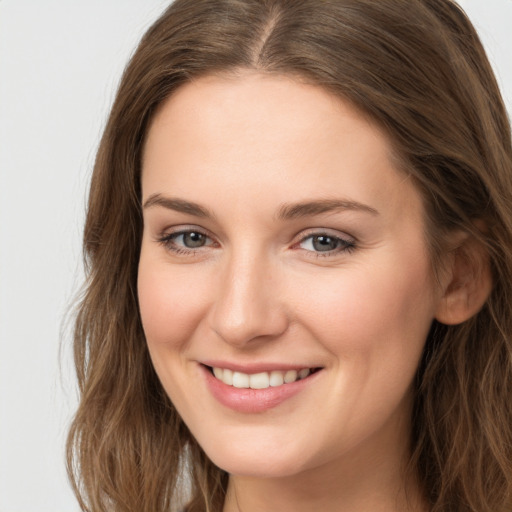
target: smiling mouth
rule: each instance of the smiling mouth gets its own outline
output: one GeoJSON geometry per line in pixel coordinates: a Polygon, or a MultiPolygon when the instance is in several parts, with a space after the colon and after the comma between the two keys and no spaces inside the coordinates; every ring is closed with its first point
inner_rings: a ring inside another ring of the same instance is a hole
{"type": "Polygon", "coordinates": [[[281,371],[277,370],[252,374],[248,374],[224,368],[214,367],[207,367],[216,379],[229,386],[241,389],[266,389],[272,387],[280,387],[304,379],[322,368],[305,368],[297,370],[285,370],[281,371]]]}

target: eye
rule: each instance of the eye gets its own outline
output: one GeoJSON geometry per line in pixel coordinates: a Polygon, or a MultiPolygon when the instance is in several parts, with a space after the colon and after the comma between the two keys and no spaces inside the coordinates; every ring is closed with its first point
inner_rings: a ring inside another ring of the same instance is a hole
{"type": "Polygon", "coordinates": [[[172,235],[171,239],[172,239],[175,244],[184,246],[184,247],[193,249],[201,247],[207,244],[208,237],[202,233],[194,231],[185,232],[172,235]]]}
{"type": "Polygon", "coordinates": [[[182,230],[172,233],[163,235],[158,241],[164,245],[168,249],[177,253],[183,253],[194,252],[195,250],[214,245],[213,241],[207,234],[195,229],[188,229],[186,230],[182,230]]]}
{"type": "Polygon", "coordinates": [[[319,233],[307,236],[300,241],[299,248],[316,253],[324,253],[325,256],[355,249],[355,241],[344,239],[340,237],[324,233],[319,233]]]}

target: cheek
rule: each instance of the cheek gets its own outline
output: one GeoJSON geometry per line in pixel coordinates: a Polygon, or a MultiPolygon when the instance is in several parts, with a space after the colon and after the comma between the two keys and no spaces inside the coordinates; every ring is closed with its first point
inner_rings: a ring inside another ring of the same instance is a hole
{"type": "Polygon", "coordinates": [[[189,271],[180,272],[174,269],[172,274],[164,261],[152,260],[142,253],[139,266],[138,281],[138,295],[141,318],[148,345],[155,348],[162,344],[170,349],[179,347],[185,344],[190,338],[204,309],[203,303],[206,291],[201,289],[201,281],[192,279],[189,271]]]}
{"type": "Polygon", "coordinates": [[[190,269],[180,272],[176,265],[171,271],[167,261],[152,254],[146,254],[142,251],[140,258],[138,276],[138,296],[141,319],[150,356],[155,370],[166,392],[180,413],[188,413],[191,392],[186,383],[189,377],[185,363],[184,355],[202,316],[204,307],[200,300],[206,294],[200,288],[201,284],[191,279],[190,269]]]}
{"type": "MultiPolygon", "coordinates": [[[[325,397],[328,409],[345,413],[345,432],[355,442],[380,427],[394,411],[405,411],[411,384],[414,378],[433,317],[433,303],[428,262],[403,263],[373,268],[368,267],[348,273],[334,285],[332,280],[329,293],[319,293],[326,287],[308,286],[310,308],[303,313],[309,329],[333,357],[333,367],[338,371],[332,372],[330,387],[337,392],[325,397]]],[[[334,420],[327,428],[333,439],[337,439],[339,424],[334,420]]]]}
{"type": "Polygon", "coordinates": [[[318,338],[323,339],[329,350],[341,356],[343,352],[364,357],[391,351],[402,351],[418,353],[423,346],[434,315],[434,301],[428,260],[421,258],[400,261],[392,257],[382,260],[380,265],[354,268],[331,279],[327,277],[324,284],[317,279],[309,285],[302,287],[309,292],[303,303],[303,318],[307,318],[311,330],[315,331],[318,338]]]}

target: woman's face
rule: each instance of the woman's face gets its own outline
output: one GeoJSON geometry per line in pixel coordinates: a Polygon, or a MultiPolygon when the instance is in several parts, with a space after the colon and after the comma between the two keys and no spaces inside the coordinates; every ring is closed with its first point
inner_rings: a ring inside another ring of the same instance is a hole
{"type": "Polygon", "coordinates": [[[245,73],[236,78],[205,77],[182,87],[161,107],[150,128],[143,157],[144,232],[139,267],[138,288],[141,316],[151,358],[163,386],[196,439],[215,464],[231,473],[267,477],[292,475],[317,468],[340,467],[345,460],[378,462],[402,455],[407,448],[412,382],[440,294],[434,286],[426,247],[421,199],[411,180],[397,170],[390,155],[390,144],[382,132],[350,106],[315,86],[302,84],[288,78],[245,73]]]}

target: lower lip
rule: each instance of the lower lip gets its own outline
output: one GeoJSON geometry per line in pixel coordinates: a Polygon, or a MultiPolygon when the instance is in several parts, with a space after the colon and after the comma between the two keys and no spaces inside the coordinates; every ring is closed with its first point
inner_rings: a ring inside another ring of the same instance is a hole
{"type": "Polygon", "coordinates": [[[206,383],[213,396],[223,405],[235,411],[245,413],[260,413],[276,407],[297,394],[314,382],[321,371],[316,372],[303,379],[290,383],[279,386],[262,389],[238,388],[226,384],[214,377],[209,369],[201,365],[201,368],[205,377],[206,383]]]}

